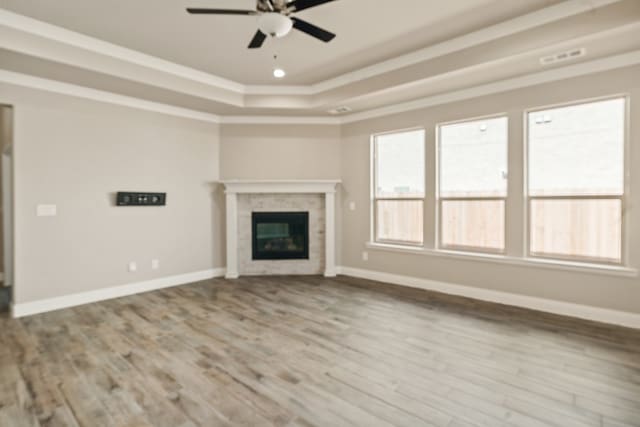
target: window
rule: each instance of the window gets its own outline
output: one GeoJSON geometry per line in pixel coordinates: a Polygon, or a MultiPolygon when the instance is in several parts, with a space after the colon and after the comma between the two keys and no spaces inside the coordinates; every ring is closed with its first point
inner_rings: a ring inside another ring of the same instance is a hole
{"type": "Polygon", "coordinates": [[[622,263],[622,246],[624,183],[625,99],[619,98],[602,101],[530,112],[528,116],[528,193],[529,215],[529,255],[561,259],[615,263],[622,263]]]}
{"type": "Polygon", "coordinates": [[[442,125],[438,127],[439,180],[438,185],[439,225],[440,247],[444,248],[501,253],[505,251],[505,202],[507,194],[507,171],[508,121],[506,117],[498,117],[489,119],[442,125]]]}
{"type": "Polygon", "coordinates": [[[425,133],[423,129],[403,132],[378,135],[373,137],[374,189],[373,193],[374,213],[374,224],[375,240],[379,242],[386,242],[419,245],[423,245],[423,209],[425,193],[425,154],[424,145],[425,133]]]}

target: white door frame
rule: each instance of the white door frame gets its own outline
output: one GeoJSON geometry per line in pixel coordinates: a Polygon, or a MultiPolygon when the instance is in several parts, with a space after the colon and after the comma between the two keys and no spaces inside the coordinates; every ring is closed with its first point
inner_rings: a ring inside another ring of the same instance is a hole
{"type": "Polygon", "coordinates": [[[3,246],[3,271],[4,269],[3,280],[4,286],[9,286],[13,285],[14,278],[13,235],[13,151],[12,143],[6,147],[2,153],[2,162],[1,166],[2,172],[2,216],[3,238],[2,244],[3,246]]]}

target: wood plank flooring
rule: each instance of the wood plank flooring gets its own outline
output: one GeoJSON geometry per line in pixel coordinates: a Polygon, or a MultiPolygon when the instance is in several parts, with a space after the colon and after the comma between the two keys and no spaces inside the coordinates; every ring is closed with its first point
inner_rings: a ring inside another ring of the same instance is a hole
{"type": "Polygon", "coordinates": [[[217,279],[16,320],[0,317],[0,426],[145,426],[178,427],[207,426],[449,426],[592,426],[609,427],[640,426],[640,332],[525,310],[349,278],[295,277],[255,277],[229,281],[217,279]]]}

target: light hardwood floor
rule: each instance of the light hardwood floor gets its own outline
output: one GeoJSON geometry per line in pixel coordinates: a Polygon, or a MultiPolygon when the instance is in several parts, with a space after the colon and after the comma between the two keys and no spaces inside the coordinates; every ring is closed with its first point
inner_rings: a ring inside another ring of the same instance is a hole
{"type": "Polygon", "coordinates": [[[347,278],[295,277],[255,277],[229,281],[220,279],[48,313],[19,320],[0,318],[0,426],[301,426],[548,426],[640,426],[640,332],[444,295],[347,278]]]}

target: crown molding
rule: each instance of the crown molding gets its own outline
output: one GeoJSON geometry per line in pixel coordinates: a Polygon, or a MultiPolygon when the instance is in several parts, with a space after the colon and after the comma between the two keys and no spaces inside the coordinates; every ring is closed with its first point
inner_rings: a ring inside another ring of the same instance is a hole
{"type": "MultiPolygon", "coordinates": [[[[472,75],[476,72],[485,70],[489,67],[497,70],[511,62],[516,60],[523,63],[532,59],[548,54],[550,47],[544,46],[509,55],[464,67],[394,86],[394,90],[407,92],[424,85],[431,85],[435,87],[436,83],[450,77],[455,77],[459,78],[465,75],[472,75]]],[[[598,40],[610,37],[637,37],[640,32],[640,21],[571,39],[564,40],[556,50],[566,49],[570,46],[583,46],[588,45],[598,40]]],[[[355,96],[344,102],[358,110],[357,103],[363,100],[370,99],[382,93],[389,93],[389,89],[385,89],[378,92],[374,91],[360,96],[355,96]]],[[[519,75],[532,75],[537,70],[530,70],[519,75]]],[[[431,95],[424,95],[413,100],[431,98],[431,95]]],[[[551,70],[554,68],[538,66],[539,70],[551,70]]],[[[360,108],[359,111],[370,111],[378,107],[371,107],[367,109],[360,108]]],[[[565,65],[578,62],[574,60],[559,65],[565,65]]],[[[501,81],[497,78],[492,83],[501,81]]],[[[400,103],[400,101],[395,101],[393,105],[400,103]]]]}
{"type": "Polygon", "coordinates": [[[341,121],[339,117],[305,116],[221,116],[190,109],[149,101],[142,99],[57,81],[33,76],[21,73],[0,69],[0,82],[33,89],[117,105],[184,118],[219,124],[263,124],[282,125],[287,124],[310,125],[340,125],[341,121]]]}
{"type": "MultiPolygon", "coordinates": [[[[162,59],[41,21],[0,8],[0,25],[33,35],[92,52],[207,85],[241,95],[287,95],[312,96],[350,84],[464,49],[552,22],[612,4],[623,0],[568,0],[562,3],[554,5],[434,45],[369,66],[346,73],[340,76],[309,85],[293,86],[265,85],[247,85],[162,59]]],[[[3,46],[11,50],[7,40],[3,46]]]]}
{"type": "Polygon", "coordinates": [[[0,69],[0,83],[6,83],[33,89],[37,89],[49,92],[92,100],[117,105],[129,107],[142,110],[213,123],[220,123],[221,119],[218,115],[198,111],[150,101],[86,87],[33,76],[0,69]]]}
{"type": "Polygon", "coordinates": [[[468,99],[494,94],[556,81],[640,64],[640,49],[631,52],[549,70],[508,79],[451,92],[445,94],[432,96],[411,101],[351,114],[341,117],[341,123],[346,124],[435,106],[468,99]]]}
{"type": "Polygon", "coordinates": [[[222,116],[174,106],[56,81],[0,69],[0,83],[5,83],[108,103],[212,123],[227,124],[315,125],[341,125],[445,104],[537,85],[640,64],[640,49],[631,52],[517,77],[430,97],[338,117],[326,116],[222,116]]]}
{"type": "Polygon", "coordinates": [[[458,51],[511,35],[595,9],[601,8],[622,1],[620,0],[593,0],[588,2],[581,0],[570,0],[487,27],[437,44],[366,67],[312,85],[314,95],[320,93],[406,67],[410,66],[458,51]]]}
{"type": "Polygon", "coordinates": [[[296,86],[278,85],[248,85],[244,87],[244,95],[301,95],[312,96],[317,94],[317,93],[312,85],[304,86],[300,85],[296,86]]]}
{"type": "Polygon", "coordinates": [[[338,117],[308,116],[224,116],[220,118],[222,124],[293,124],[316,125],[339,125],[342,123],[342,119],[338,117]]]}
{"type": "Polygon", "coordinates": [[[47,39],[125,61],[212,86],[244,94],[244,85],[234,81],[188,67],[131,49],[124,47],[41,21],[0,8],[0,24],[8,27],[47,39]]]}

